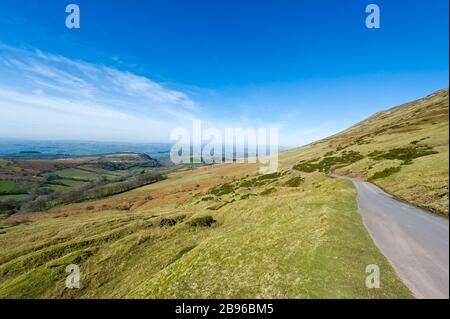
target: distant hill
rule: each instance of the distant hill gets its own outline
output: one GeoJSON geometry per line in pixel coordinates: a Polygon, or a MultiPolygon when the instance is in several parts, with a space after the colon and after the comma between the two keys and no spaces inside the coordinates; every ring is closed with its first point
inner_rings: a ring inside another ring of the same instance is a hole
{"type": "Polygon", "coordinates": [[[168,157],[172,145],[168,143],[121,143],[86,141],[38,141],[2,139],[0,136],[0,158],[15,156],[21,155],[23,157],[27,156],[40,155],[40,158],[48,158],[46,159],[80,156],[100,155],[103,154],[125,152],[144,153],[154,158],[168,157]]]}
{"type": "Polygon", "coordinates": [[[343,175],[358,177],[371,181],[393,195],[419,206],[443,214],[448,215],[449,152],[448,148],[449,136],[449,92],[448,88],[436,92],[424,98],[379,112],[344,131],[335,135],[303,147],[287,151],[283,157],[294,163],[296,169],[306,172],[318,171],[333,172],[343,175]]]}

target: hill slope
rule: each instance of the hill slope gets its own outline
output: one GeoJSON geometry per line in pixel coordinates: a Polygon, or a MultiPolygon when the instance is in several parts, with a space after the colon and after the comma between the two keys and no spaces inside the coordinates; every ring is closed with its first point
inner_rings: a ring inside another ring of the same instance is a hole
{"type": "Polygon", "coordinates": [[[338,174],[362,178],[370,181],[385,189],[388,193],[421,207],[441,214],[448,215],[449,151],[448,147],[449,137],[449,110],[448,89],[444,89],[421,99],[378,113],[340,133],[302,148],[291,150],[283,154],[284,159],[296,164],[298,170],[308,172],[315,171],[334,172],[338,174]]]}
{"type": "Polygon", "coordinates": [[[0,297],[10,297],[187,298],[256,298],[411,298],[411,294],[399,279],[390,265],[371,240],[357,211],[356,192],[351,182],[329,178],[324,172],[331,171],[370,179],[395,194],[442,212],[449,211],[444,201],[448,193],[448,146],[448,89],[418,101],[377,114],[342,133],[310,145],[281,153],[279,173],[258,176],[256,164],[227,164],[180,170],[169,174],[166,180],[102,199],[58,207],[46,212],[34,213],[18,213],[0,221],[0,297]],[[81,289],[65,289],[66,269],[67,264],[78,264],[81,272],[81,289]],[[377,264],[382,272],[380,289],[369,289],[365,287],[366,267],[371,264],[377,264]],[[290,169],[290,163],[297,169],[290,169]]]}
{"type": "Polygon", "coordinates": [[[351,183],[329,178],[319,173],[313,173],[303,180],[296,171],[286,171],[266,178],[255,174],[257,168],[252,165],[231,165],[207,167],[170,174],[168,179],[130,192],[96,201],[71,205],[44,213],[21,213],[13,215],[0,225],[0,297],[25,297],[164,298],[256,298],[406,298],[412,296],[407,288],[402,284],[385,258],[372,242],[361,221],[355,199],[355,191],[351,183]],[[383,272],[380,289],[366,289],[365,282],[367,265],[376,263],[383,272]],[[78,264],[81,272],[81,289],[66,289],[64,284],[67,274],[64,268],[69,264],[78,264]],[[131,208],[127,210],[118,209],[120,204],[131,208]]]}

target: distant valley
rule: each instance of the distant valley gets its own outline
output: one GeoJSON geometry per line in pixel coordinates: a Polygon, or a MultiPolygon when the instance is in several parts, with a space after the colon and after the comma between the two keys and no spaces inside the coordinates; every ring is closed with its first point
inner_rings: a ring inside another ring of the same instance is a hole
{"type": "Polygon", "coordinates": [[[62,157],[79,156],[96,155],[112,153],[125,152],[144,153],[154,158],[167,157],[172,145],[167,143],[124,143],[76,141],[35,141],[15,139],[0,139],[0,158],[9,157],[20,155],[24,156],[28,155],[32,156],[33,153],[40,158],[45,157],[62,157]]]}

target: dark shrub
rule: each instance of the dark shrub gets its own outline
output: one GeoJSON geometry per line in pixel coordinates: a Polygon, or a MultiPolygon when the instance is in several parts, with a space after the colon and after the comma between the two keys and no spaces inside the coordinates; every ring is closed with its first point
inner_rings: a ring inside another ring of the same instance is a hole
{"type": "Polygon", "coordinates": [[[21,201],[12,199],[8,199],[10,200],[6,200],[0,201],[0,213],[12,213],[18,210],[21,204],[21,201]]]}
{"type": "Polygon", "coordinates": [[[162,227],[167,226],[171,227],[169,226],[174,226],[178,223],[177,222],[175,219],[171,218],[163,218],[162,220],[161,218],[160,225],[162,227]]]}
{"type": "Polygon", "coordinates": [[[212,216],[203,216],[205,217],[201,217],[195,218],[193,219],[188,222],[189,226],[196,227],[210,227],[216,222],[213,218],[212,216]]]}
{"type": "Polygon", "coordinates": [[[267,174],[259,176],[257,179],[259,181],[271,179],[275,179],[281,176],[281,173],[275,172],[276,173],[267,174]]]}
{"type": "Polygon", "coordinates": [[[410,147],[398,148],[392,149],[385,153],[372,153],[368,155],[376,159],[402,160],[404,165],[410,164],[413,159],[439,153],[433,150],[430,146],[415,146],[414,147],[410,147]]]}
{"type": "Polygon", "coordinates": [[[384,178],[389,176],[395,173],[400,171],[400,167],[390,167],[392,168],[387,168],[382,171],[378,172],[377,172],[372,176],[369,179],[369,181],[372,181],[378,179],[384,178]]]}
{"type": "Polygon", "coordinates": [[[339,156],[326,156],[321,160],[319,161],[315,159],[297,164],[294,168],[300,171],[306,172],[310,173],[315,171],[328,172],[334,167],[338,166],[341,167],[354,163],[364,158],[365,157],[358,152],[354,151],[345,151],[339,156]]]}
{"type": "Polygon", "coordinates": [[[304,178],[301,177],[301,176],[297,176],[288,180],[285,184],[285,186],[292,187],[298,187],[303,181],[304,183],[304,178]]]}
{"type": "Polygon", "coordinates": [[[210,191],[210,193],[215,195],[218,196],[224,195],[227,194],[234,192],[233,186],[231,184],[227,183],[225,184],[219,185],[215,187],[213,187],[210,191]]]}
{"type": "Polygon", "coordinates": [[[160,227],[164,227],[166,226],[170,227],[174,226],[178,223],[184,220],[186,216],[184,215],[180,215],[172,218],[162,218],[160,222],[160,227]]]}
{"type": "Polygon", "coordinates": [[[251,187],[255,185],[255,182],[252,180],[245,180],[241,182],[239,186],[240,187],[251,187]]]}

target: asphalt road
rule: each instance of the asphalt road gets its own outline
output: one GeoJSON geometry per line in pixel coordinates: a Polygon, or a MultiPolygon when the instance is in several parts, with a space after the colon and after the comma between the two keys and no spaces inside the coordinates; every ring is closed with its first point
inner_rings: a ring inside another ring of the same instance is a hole
{"type": "MultiPolygon", "coordinates": [[[[388,259],[402,280],[417,298],[449,298],[449,220],[395,199],[373,184],[352,178],[333,175],[330,176],[352,180],[358,192],[357,200],[360,212],[362,214],[364,223],[375,243],[388,259]]],[[[379,275],[382,276],[382,268],[379,275]]]]}

